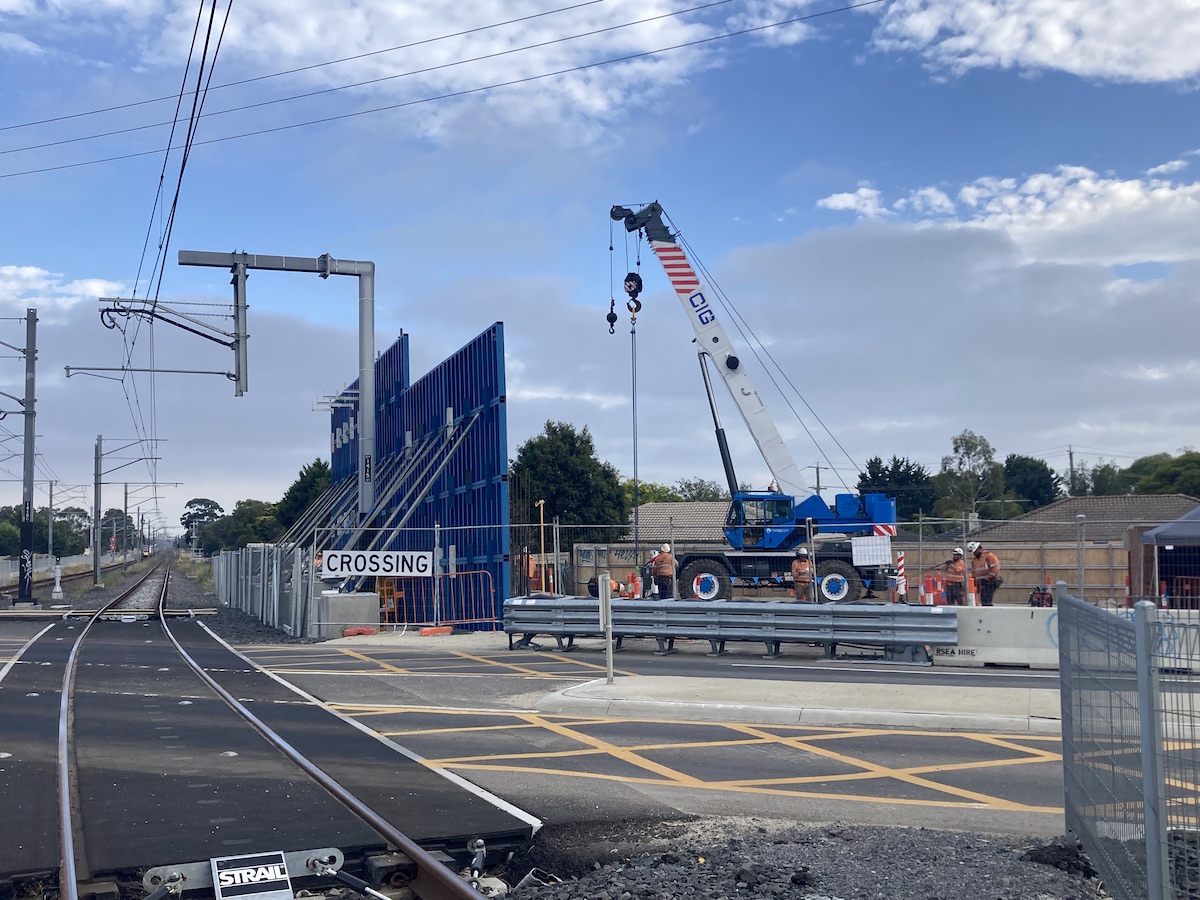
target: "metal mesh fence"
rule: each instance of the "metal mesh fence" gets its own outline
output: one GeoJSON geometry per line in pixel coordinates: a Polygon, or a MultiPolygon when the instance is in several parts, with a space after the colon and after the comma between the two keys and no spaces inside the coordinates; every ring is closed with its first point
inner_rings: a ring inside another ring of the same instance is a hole
{"type": "Polygon", "coordinates": [[[1196,741],[1200,630],[1193,617],[1145,604],[1118,616],[1069,596],[1059,595],[1063,759],[1067,829],[1081,840],[1115,900],[1200,900],[1200,762],[1196,741]]]}

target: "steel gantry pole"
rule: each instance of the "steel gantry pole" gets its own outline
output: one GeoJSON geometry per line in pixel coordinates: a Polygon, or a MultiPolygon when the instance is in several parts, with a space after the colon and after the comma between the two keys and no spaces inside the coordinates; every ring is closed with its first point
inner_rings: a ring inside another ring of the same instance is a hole
{"type": "Polygon", "coordinates": [[[359,403],[357,417],[357,428],[359,439],[358,468],[359,503],[358,508],[360,520],[367,518],[375,507],[373,477],[375,465],[376,423],[374,364],[375,348],[374,319],[375,265],[372,261],[339,260],[328,254],[315,258],[180,250],[178,260],[180,265],[228,268],[232,273],[235,292],[236,342],[239,394],[247,382],[246,349],[245,285],[248,271],[252,269],[312,273],[324,278],[334,275],[356,276],[359,284],[359,403]]]}
{"type": "Polygon", "coordinates": [[[20,531],[20,561],[18,601],[23,604],[33,604],[33,512],[35,443],[35,385],[37,309],[29,308],[26,315],[27,333],[25,355],[26,368],[25,377],[24,422],[24,450],[23,495],[20,531]]]}

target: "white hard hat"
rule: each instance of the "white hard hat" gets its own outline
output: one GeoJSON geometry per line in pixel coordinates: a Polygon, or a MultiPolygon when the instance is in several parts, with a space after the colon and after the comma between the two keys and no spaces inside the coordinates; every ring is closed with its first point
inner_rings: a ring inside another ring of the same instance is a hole
{"type": "Polygon", "coordinates": [[[973,553],[981,547],[981,543],[977,541],[973,541],[968,543],[967,547],[969,551],[973,553]]]}
{"type": "Polygon", "coordinates": [[[808,556],[809,552],[807,548],[801,547],[796,551],[797,555],[804,556],[808,556]]]}
{"type": "Polygon", "coordinates": [[[959,555],[959,556],[963,555],[963,549],[960,547],[956,547],[953,551],[954,556],[955,555],[959,555]]]}
{"type": "Polygon", "coordinates": [[[670,550],[670,545],[668,544],[664,544],[660,547],[661,552],[669,552],[670,550]]]}

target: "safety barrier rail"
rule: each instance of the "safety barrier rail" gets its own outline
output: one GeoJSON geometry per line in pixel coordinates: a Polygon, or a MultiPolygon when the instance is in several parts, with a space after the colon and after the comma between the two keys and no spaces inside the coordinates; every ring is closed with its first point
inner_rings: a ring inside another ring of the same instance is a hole
{"type": "MultiPolygon", "coordinates": [[[[927,607],[898,604],[819,604],[769,602],[612,600],[612,632],[619,648],[624,637],[654,637],[658,643],[658,655],[673,653],[675,639],[708,640],[713,657],[723,654],[728,641],[763,642],[770,658],[778,657],[783,643],[819,644],[825,647],[827,658],[834,657],[838,643],[881,647],[890,661],[930,662],[928,647],[957,643],[957,616],[953,607],[927,607]]],[[[504,630],[509,636],[509,649],[527,649],[538,635],[554,636],[560,650],[572,650],[576,638],[601,636],[599,605],[596,599],[567,597],[521,597],[504,601],[504,630]]]]}

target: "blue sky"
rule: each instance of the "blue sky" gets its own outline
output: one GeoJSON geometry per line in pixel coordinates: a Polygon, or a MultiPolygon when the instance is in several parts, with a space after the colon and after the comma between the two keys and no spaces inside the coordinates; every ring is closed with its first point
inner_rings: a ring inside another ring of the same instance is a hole
{"type": "MultiPolygon", "coordinates": [[[[590,427],[602,458],[633,474],[630,335],[626,319],[611,337],[603,317],[628,263],[622,233],[610,260],[608,207],[657,199],[830,435],[753,365],[751,373],[801,466],[834,465],[853,484],[853,463],[900,454],[936,470],[954,435],[968,428],[988,438],[999,456],[1026,452],[1064,470],[1068,445],[1080,461],[1117,460],[1200,445],[1200,367],[1195,358],[1200,246],[1200,12],[1184,1],[1071,5],[1040,0],[894,0],[658,54],[652,51],[839,8],[837,3],[739,0],[673,16],[699,3],[599,0],[564,11],[552,0],[447,6],[368,0],[349,5],[273,1],[233,5],[211,83],[218,85],[314,65],[302,72],[210,91],[181,187],[161,288],[153,262],[163,220],[150,218],[165,161],[162,152],[33,174],[29,171],[164,149],[175,101],[183,76],[198,7],[127,0],[0,0],[0,300],[5,318],[39,309],[38,506],[54,478],[60,502],[88,503],[96,434],[112,447],[156,437],[155,462],[135,464],[136,446],[106,464],[108,482],[131,481],[131,501],[173,528],[188,498],[276,500],[306,462],[328,453],[327,418],[313,405],[356,377],[357,302],[352,281],[260,272],[250,278],[249,394],[237,399],[223,377],[170,374],[64,378],[64,366],[228,370],[229,351],[164,325],[140,329],[133,347],[99,322],[97,297],[131,294],[147,234],[151,241],[137,295],[216,314],[229,297],[227,272],[176,266],[179,248],[373,260],[377,266],[377,346],[382,350],[401,328],[412,335],[416,375],[498,319],[507,327],[510,454],[550,418],[590,427]],[[214,112],[373,79],[374,84],[213,116],[214,112]],[[396,108],[242,139],[203,142],[387,106],[396,108]],[[546,77],[546,73],[647,52],[638,59],[546,77]],[[415,46],[328,66],[317,64],[415,42],[415,46]],[[508,50],[504,56],[446,67],[448,63],[508,50]]],[[[722,478],[686,322],[653,257],[643,248],[646,311],[638,318],[638,468],[642,479],[722,478]]],[[[740,477],[765,486],[767,472],[726,411],[740,477]]],[[[21,361],[0,364],[0,391],[23,393],[21,361]]],[[[170,204],[179,170],[179,151],[167,157],[162,191],[170,204]]],[[[22,323],[2,318],[0,341],[21,345],[22,323]]],[[[0,503],[20,501],[16,480],[0,490],[0,503]]],[[[2,478],[20,478],[20,456],[7,460],[2,478]]],[[[116,505],[123,488],[109,485],[103,506],[116,505]]],[[[0,427],[21,433],[13,414],[0,427]]]]}

